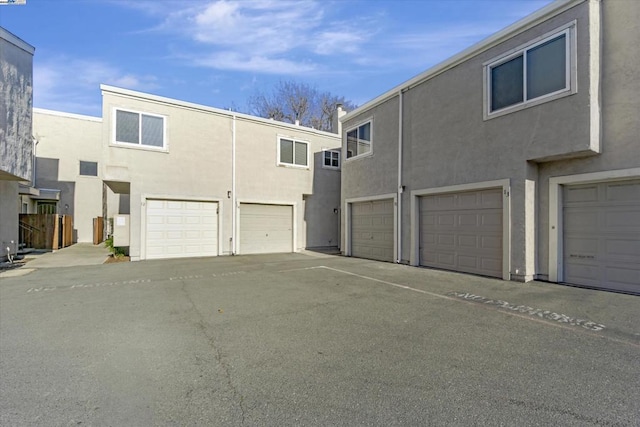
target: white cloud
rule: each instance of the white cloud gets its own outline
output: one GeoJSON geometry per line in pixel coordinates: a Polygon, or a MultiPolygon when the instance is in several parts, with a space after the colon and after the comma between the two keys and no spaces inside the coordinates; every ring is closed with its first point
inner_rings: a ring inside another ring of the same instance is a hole
{"type": "Polygon", "coordinates": [[[92,60],[62,57],[41,61],[36,60],[34,64],[34,105],[37,107],[83,114],[99,115],[101,110],[101,101],[99,87],[101,83],[138,90],[150,90],[158,87],[157,78],[151,75],[136,75],[125,72],[117,67],[98,60],[92,60]]]}
{"type": "MultiPolygon", "coordinates": [[[[354,52],[374,36],[373,32],[363,30],[364,25],[348,25],[340,21],[331,21],[328,17],[329,8],[335,8],[337,4],[307,0],[266,0],[244,1],[215,0],[206,2],[188,3],[180,9],[165,11],[160,25],[153,30],[178,34],[192,42],[182,46],[178,57],[192,61],[196,65],[215,69],[289,75],[321,72],[322,56],[335,55],[345,52],[354,52]]],[[[159,15],[158,9],[137,4],[136,9],[145,10],[150,14],[159,15]]]]}

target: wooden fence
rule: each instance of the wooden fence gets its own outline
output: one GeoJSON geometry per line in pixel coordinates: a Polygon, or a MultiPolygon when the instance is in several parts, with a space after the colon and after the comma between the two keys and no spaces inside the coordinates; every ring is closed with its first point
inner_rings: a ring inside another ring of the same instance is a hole
{"type": "Polygon", "coordinates": [[[73,217],[69,215],[45,214],[19,214],[20,244],[35,249],[50,249],[55,250],[70,246],[73,242],[73,217]]]}

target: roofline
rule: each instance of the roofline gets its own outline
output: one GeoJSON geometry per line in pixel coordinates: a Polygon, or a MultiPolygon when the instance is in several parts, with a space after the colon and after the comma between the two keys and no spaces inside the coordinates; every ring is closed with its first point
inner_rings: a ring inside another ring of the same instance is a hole
{"type": "Polygon", "coordinates": [[[317,130],[309,127],[296,125],[271,119],[267,119],[247,114],[230,111],[222,109],[160,96],[136,91],[103,84],[99,86],[103,94],[106,92],[129,97],[143,99],[190,109],[227,116],[231,118],[234,117],[256,122],[285,128],[324,136],[333,137],[337,139],[342,137],[338,134],[317,130]]]}
{"type": "Polygon", "coordinates": [[[102,122],[102,117],[98,117],[78,114],[70,113],[59,111],[40,108],[36,108],[34,107],[32,112],[37,113],[51,115],[64,117],[96,122],[102,122]]]}
{"type": "Polygon", "coordinates": [[[338,120],[345,122],[362,113],[398,95],[400,91],[405,91],[426,81],[488,50],[510,38],[523,32],[542,22],[551,18],[579,4],[590,0],[556,0],[556,1],[538,10],[451,57],[443,61],[366,103],[343,116],[338,120]]]}
{"type": "Polygon", "coordinates": [[[35,47],[26,42],[4,28],[0,26],[0,38],[5,40],[10,43],[32,55],[33,55],[35,51],[35,47]]]}

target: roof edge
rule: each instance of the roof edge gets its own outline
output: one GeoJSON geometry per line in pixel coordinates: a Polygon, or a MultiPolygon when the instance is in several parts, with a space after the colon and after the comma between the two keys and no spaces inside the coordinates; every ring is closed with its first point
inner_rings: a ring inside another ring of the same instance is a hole
{"type": "Polygon", "coordinates": [[[98,122],[103,122],[102,117],[100,117],[70,113],[60,111],[34,107],[32,112],[37,113],[51,115],[64,117],[77,119],[82,120],[98,122]]]}
{"type": "Polygon", "coordinates": [[[398,95],[399,91],[405,91],[434,77],[505,41],[505,40],[521,33],[540,23],[557,15],[579,4],[591,0],[556,0],[556,1],[536,11],[454,55],[384,93],[349,112],[339,119],[342,123],[398,95]]]}
{"type": "Polygon", "coordinates": [[[33,55],[35,51],[35,47],[31,45],[17,36],[0,26],[0,38],[1,38],[21,49],[32,55],[33,55]]]}
{"type": "Polygon", "coordinates": [[[104,84],[100,84],[100,88],[103,93],[109,93],[158,102],[184,108],[199,110],[205,112],[213,113],[230,117],[234,117],[266,124],[298,130],[323,136],[333,137],[339,139],[341,136],[337,134],[312,128],[264,118],[242,113],[235,112],[222,109],[175,99],[117,87],[104,84]]]}

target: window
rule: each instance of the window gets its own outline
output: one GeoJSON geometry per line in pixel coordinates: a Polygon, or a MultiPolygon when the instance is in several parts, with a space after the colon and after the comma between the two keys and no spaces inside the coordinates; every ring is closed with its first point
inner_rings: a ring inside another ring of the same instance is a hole
{"type": "Polygon", "coordinates": [[[285,138],[279,138],[279,158],[278,165],[290,165],[308,167],[308,143],[285,138]]]}
{"type": "Polygon", "coordinates": [[[542,39],[525,47],[521,47],[498,59],[493,61],[487,65],[487,83],[488,113],[490,114],[507,109],[509,111],[553,99],[559,96],[570,94],[572,89],[571,66],[571,46],[570,42],[572,26],[542,39]]]}
{"type": "Polygon", "coordinates": [[[98,174],[97,172],[98,166],[97,162],[84,161],[80,161],[80,169],[79,173],[80,175],[89,176],[97,176],[98,174]]]}
{"type": "Polygon", "coordinates": [[[38,201],[37,204],[37,213],[40,214],[56,214],[57,212],[57,202],[53,201],[38,201]]]}
{"type": "Polygon", "coordinates": [[[371,152],[371,122],[367,122],[347,132],[347,158],[350,158],[366,154],[371,152]]]}
{"type": "Polygon", "coordinates": [[[323,167],[331,169],[339,169],[340,165],[340,152],[335,150],[323,150],[323,167]]]}
{"type": "Polygon", "coordinates": [[[164,133],[164,117],[122,110],[116,110],[115,119],[115,143],[132,144],[155,148],[165,148],[164,133]]]}

